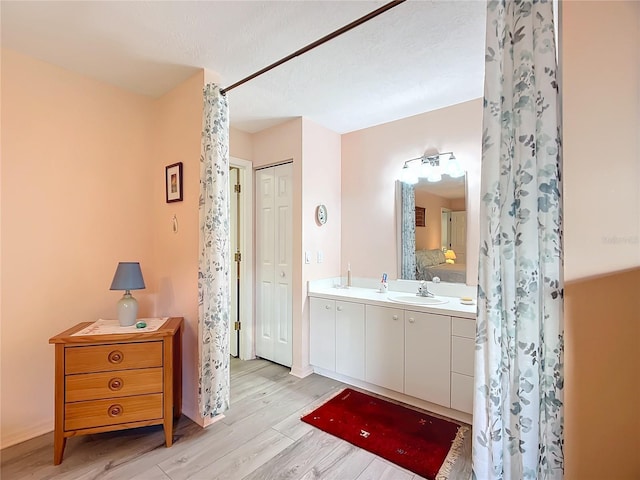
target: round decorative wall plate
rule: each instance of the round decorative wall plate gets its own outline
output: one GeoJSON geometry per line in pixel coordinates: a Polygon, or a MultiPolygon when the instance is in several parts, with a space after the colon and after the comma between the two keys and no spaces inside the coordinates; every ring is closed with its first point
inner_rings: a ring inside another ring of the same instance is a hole
{"type": "Polygon", "coordinates": [[[316,220],[319,225],[323,225],[327,222],[328,216],[327,209],[325,205],[321,204],[316,207],[316,220]]]}

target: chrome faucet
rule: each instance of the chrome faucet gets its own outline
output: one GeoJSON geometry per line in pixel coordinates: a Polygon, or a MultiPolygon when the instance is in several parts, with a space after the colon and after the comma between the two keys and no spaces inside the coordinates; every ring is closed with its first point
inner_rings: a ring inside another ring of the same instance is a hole
{"type": "Polygon", "coordinates": [[[418,289],[417,296],[426,297],[436,297],[433,293],[428,290],[428,287],[425,281],[421,281],[418,289]]]}

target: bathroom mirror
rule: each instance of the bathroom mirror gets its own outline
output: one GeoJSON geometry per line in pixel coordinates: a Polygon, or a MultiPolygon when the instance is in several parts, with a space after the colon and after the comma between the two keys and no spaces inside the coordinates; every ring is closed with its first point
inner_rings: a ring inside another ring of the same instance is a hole
{"type": "Polygon", "coordinates": [[[466,283],[466,259],[467,243],[466,225],[467,221],[466,194],[466,175],[458,178],[453,178],[443,175],[441,182],[429,182],[422,178],[413,188],[413,194],[401,183],[397,182],[398,196],[398,223],[399,263],[398,270],[400,278],[431,281],[434,277],[438,277],[440,281],[452,283],[466,283]],[[406,268],[408,258],[404,258],[403,253],[410,256],[412,239],[407,237],[407,231],[403,232],[402,227],[408,222],[412,223],[414,230],[415,252],[415,272],[412,276],[413,262],[409,262],[410,268],[406,268]],[[420,212],[420,217],[424,216],[424,222],[408,218],[416,211],[420,212]],[[413,196],[413,208],[403,208],[403,203],[407,201],[411,204],[413,196]]]}

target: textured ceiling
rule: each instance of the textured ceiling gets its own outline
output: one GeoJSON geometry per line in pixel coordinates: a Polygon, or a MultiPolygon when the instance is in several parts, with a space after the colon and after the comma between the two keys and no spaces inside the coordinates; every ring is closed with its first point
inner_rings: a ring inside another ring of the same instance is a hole
{"type": "MultiPolygon", "coordinates": [[[[72,1],[3,1],[1,5],[2,46],[139,93],[154,96],[162,95],[201,68],[213,71],[224,88],[377,8],[387,2],[371,1],[72,1]]],[[[485,3],[478,0],[409,0],[361,26],[229,92],[230,116],[233,127],[254,132],[296,116],[304,116],[338,133],[344,133],[477,98],[482,96],[484,55],[485,3]]]]}

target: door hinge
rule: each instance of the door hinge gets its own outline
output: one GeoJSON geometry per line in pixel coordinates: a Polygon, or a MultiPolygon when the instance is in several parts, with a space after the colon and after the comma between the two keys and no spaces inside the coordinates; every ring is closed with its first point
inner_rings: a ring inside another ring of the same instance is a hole
{"type": "Polygon", "coordinates": [[[234,255],[234,261],[237,262],[241,262],[241,254],[240,252],[236,252],[234,255]]]}
{"type": "Polygon", "coordinates": [[[234,330],[237,330],[235,331],[241,330],[241,323],[240,321],[236,321],[235,323],[234,321],[234,330]]]}
{"type": "Polygon", "coordinates": [[[234,192],[237,193],[241,193],[241,185],[239,184],[235,184],[234,187],[234,192]]]}

